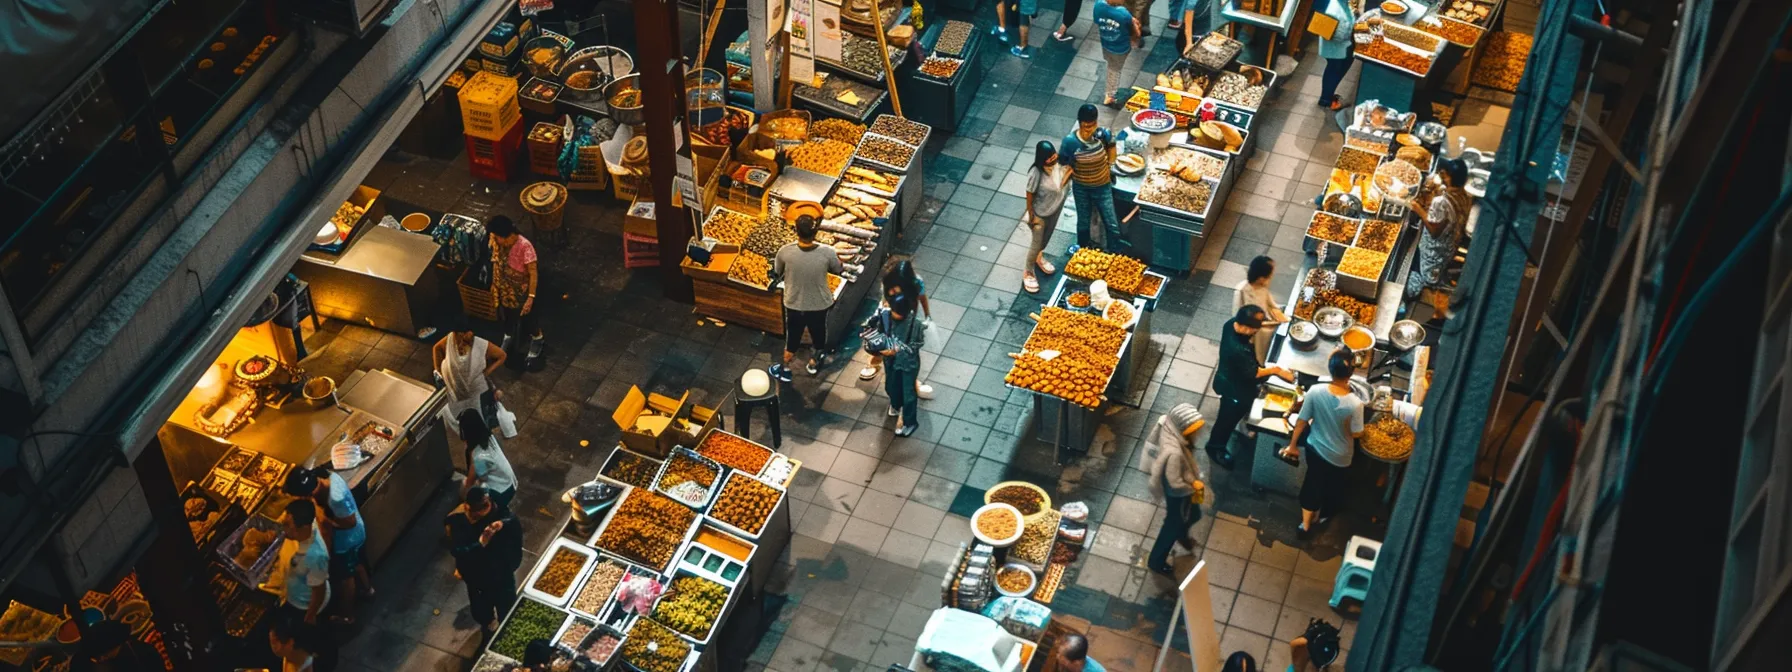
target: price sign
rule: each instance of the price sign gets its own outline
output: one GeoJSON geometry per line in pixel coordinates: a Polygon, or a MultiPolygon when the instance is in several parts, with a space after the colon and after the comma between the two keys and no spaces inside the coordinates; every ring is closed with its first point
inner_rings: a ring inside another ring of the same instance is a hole
{"type": "Polygon", "coordinates": [[[1216,107],[1214,120],[1230,124],[1242,130],[1248,130],[1254,118],[1254,112],[1215,101],[1216,107]]]}

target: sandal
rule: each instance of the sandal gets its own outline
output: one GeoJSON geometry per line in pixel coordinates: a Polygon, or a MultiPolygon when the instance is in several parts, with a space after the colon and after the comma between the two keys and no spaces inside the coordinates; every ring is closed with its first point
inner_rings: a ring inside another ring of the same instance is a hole
{"type": "Polygon", "coordinates": [[[1057,270],[1055,266],[1048,261],[1042,253],[1036,257],[1035,262],[1041,272],[1047,275],[1055,274],[1057,270]]]}
{"type": "Polygon", "coordinates": [[[1027,293],[1038,293],[1040,288],[1038,281],[1030,270],[1023,274],[1023,287],[1027,293]]]}

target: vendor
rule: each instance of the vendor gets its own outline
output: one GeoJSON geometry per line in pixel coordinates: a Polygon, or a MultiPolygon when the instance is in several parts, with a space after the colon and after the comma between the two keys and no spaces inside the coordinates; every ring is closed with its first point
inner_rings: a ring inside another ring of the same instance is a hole
{"type": "Polygon", "coordinates": [[[1285,368],[1276,366],[1260,367],[1254,347],[1254,338],[1268,317],[1263,308],[1253,305],[1247,305],[1238,309],[1233,319],[1228,321],[1220,333],[1219,358],[1211,386],[1221,398],[1218,414],[1204,449],[1215,464],[1230,469],[1234,463],[1229,447],[1232,434],[1238,423],[1245,418],[1257,394],[1259,384],[1272,375],[1290,382],[1294,380],[1292,372],[1285,368]]]}
{"type": "Polygon", "coordinates": [[[1433,194],[1428,202],[1408,201],[1405,205],[1423,217],[1424,225],[1417,251],[1416,262],[1405,283],[1406,304],[1402,309],[1403,313],[1420,298],[1421,289],[1438,289],[1444,286],[1443,271],[1455,254],[1461,233],[1465,230],[1473,199],[1464,188],[1468,178],[1466,164],[1459,159],[1441,158],[1426,190],[1433,194]]]}
{"type": "Polygon", "coordinates": [[[1326,522],[1338,509],[1356,441],[1364,429],[1364,401],[1356,396],[1349,384],[1354,368],[1353,354],[1347,349],[1341,348],[1331,354],[1328,360],[1329,382],[1309,388],[1303,398],[1288,444],[1279,454],[1286,460],[1298,460],[1303,438],[1307,439],[1305,455],[1309,463],[1299,493],[1302,521],[1297,532],[1300,538],[1307,539],[1316,524],[1326,522]]]}
{"type": "Polygon", "coordinates": [[[1264,309],[1266,315],[1263,327],[1259,329],[1252,339],[1258,363],[1267,363],[1268,350],[1275,326],[1289,320],[1275,300],[1270,286],[1275,268],[1274,259],[1260,254],[1251,261],[1247,271],[1247,279],[1234,288],[1234,311],[1250,304],[1264,309]]]}

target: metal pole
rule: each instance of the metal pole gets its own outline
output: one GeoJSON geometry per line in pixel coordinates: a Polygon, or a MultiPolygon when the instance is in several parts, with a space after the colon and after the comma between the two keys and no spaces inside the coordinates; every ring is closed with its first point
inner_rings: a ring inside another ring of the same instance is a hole
{"type": "Polygon", "coordinates": [[[878,51],[884,71],[886,87],[891,99],[896,117],[903,117],[902,108],[898,93],[892,66],[888,55],[885,31],[882,21],[879,0],[871,0],[871,17],[878,47],[878,51]]]}

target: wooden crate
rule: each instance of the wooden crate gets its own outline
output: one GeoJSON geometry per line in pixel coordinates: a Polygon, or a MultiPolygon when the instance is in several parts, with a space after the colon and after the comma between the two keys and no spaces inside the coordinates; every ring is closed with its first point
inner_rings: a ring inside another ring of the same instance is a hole
{"type": "Polygon", "coordinates": [[[559,125],[548,122],[537,122],[531,129],[526,141],[531,173],[554,178],[559,178],[558,159],[564,144],[564,139],[553,142],[546,142],[536,139],[535,131],[539,130],[544,126],[557,129],[559,125]]]}
{"type": "Polygon", "coordinates": [[[461,274],[456,283],[460,294],[463,306],[463,312],[469,317],[482,320],[494,322],[498,320],[498,303],[496,295],[488,288],[480,288],[467,285],[467,277],[473,270],[469,268],[461,274]]]}

